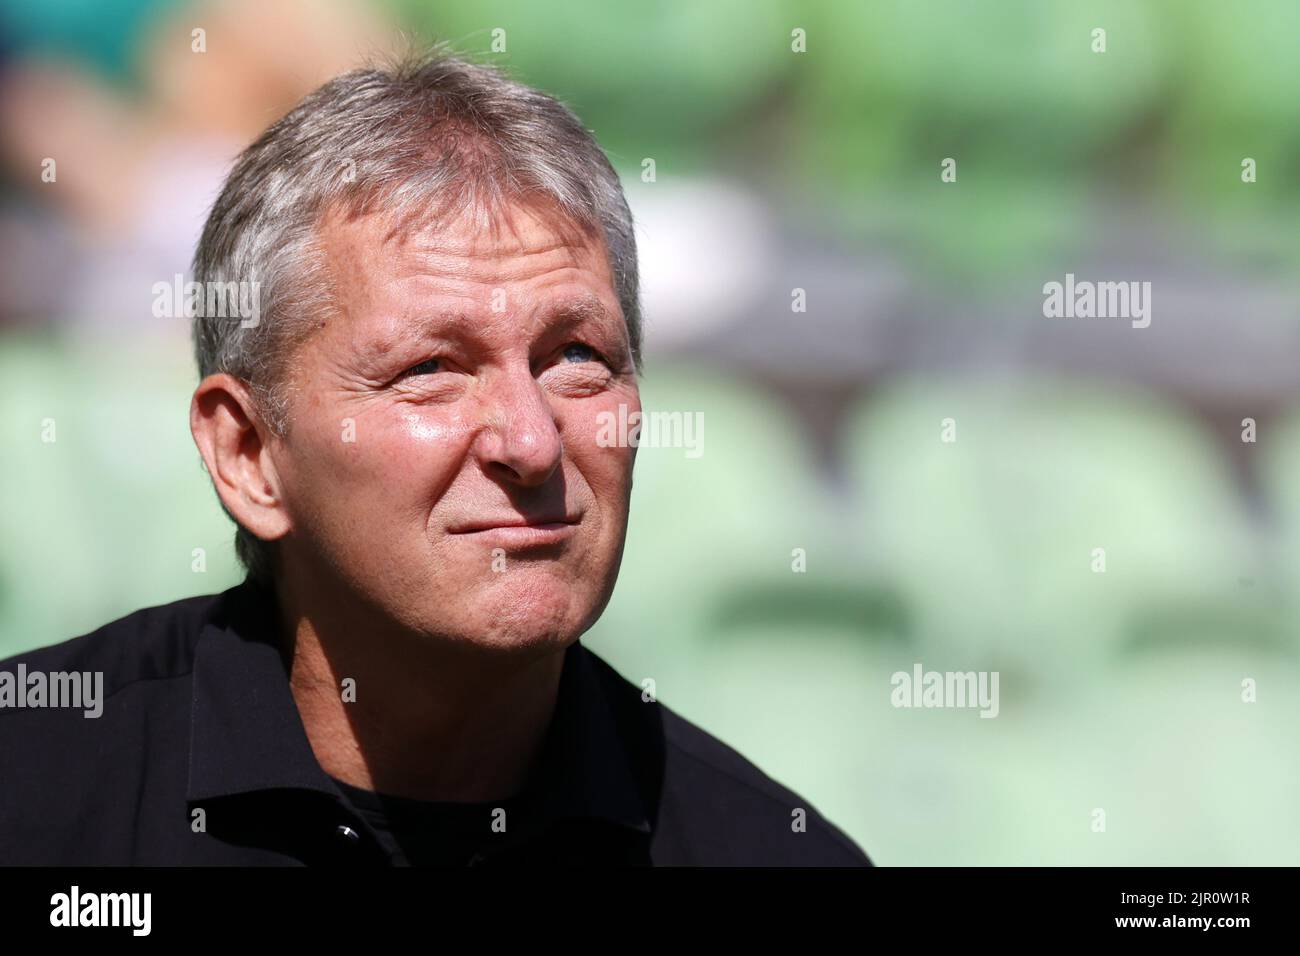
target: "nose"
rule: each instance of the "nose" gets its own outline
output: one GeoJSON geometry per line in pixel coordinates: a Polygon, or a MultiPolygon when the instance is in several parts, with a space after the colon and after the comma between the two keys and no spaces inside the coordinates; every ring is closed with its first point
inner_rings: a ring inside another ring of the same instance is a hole
{"type": "Polygon", "coordinates": [[[554,408],[542,388],[528,370],[503,374],[493,385],[485,408],[484,427],[476,439],[476,453],[490,475],[519,486],[534,487],[542,485],[555,473],[562,459],[562,443],[554,408]]]}

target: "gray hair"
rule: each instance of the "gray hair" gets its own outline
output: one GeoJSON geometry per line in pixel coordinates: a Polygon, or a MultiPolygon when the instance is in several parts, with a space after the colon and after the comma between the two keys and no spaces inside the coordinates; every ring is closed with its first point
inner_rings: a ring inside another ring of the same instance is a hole
{"type": "MultiPolygon", "coordinates": [[[[481,228],[497,232],[496,213],[510,203],[543,201],[584,232],[603,239],[638,370],[641,366],[641,317],[636,246],[632,219],[618,175],[594,138],[570,109],[553,97],[515,81],[493,67],[470,62],[438,44],[428,50],[407,54],[390,64],[354,70],[324,84],[271,126],[238,157],[209,215],[193,260],[194,279],[205,289],[216,283],[257,283],[259,311],[256,323],[196,315],[192,328],[200,377],[223,371],[246,383],[263,420],[276,435],[287,435],[289,424],[288,366],[293,352],[332,309],[331,290],[316,236],[323,216],[338,209],[355,216],[378,210],[395,215],[399,229],[468,211],[481,228]]],[[[236,533],[236,554],[253,578],[269,580],[275,550],[241,526],[236,533]]]]}

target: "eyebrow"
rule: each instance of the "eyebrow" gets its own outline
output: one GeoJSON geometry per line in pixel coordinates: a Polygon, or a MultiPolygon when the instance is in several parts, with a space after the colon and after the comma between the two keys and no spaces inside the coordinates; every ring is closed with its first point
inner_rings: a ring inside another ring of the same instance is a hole
{"type": "Polygon", "coordinates": [[[610,321],[615,318],[599,298],[591,294],[585,294],[561,301],[549,313],[551,324],[565,327],[583,321],[601,322],[610,321]]]}
{"type": "MultiPolygon", "coordinates": [[[[452,308],[441,312],[423,314],[400,328],[362,345],[361,352],[366,360],[379,360],[406,343],[417,341],[435,334],[438,329],[449,326],[460,326],[473,334],[474,324],[469,321],[466,310],[452,308]]],[[[548,320],[547,331],[568,329],[586,322],[601,324],[614,321],[616,317],[596,295],[587,293],[565,298],[547,310],[548,320]]]]}

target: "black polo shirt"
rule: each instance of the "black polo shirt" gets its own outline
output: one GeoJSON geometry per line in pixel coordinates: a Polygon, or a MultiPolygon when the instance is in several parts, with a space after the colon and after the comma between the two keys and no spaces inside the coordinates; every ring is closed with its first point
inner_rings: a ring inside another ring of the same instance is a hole
{"type": "Polygon", "coordinates": [[[640,690],[576,640],[566,651],[557,701],[536,768],[516,797],[488,804],[427,803],[360,791],[328,776],[316,761],[291,693],[285,661],[274,631],[274,598],[247,581],[225,592],[140,610],[82,637],[0,662],[0,672],[38,674],[103,672],[102,715],[88,718],[82,708],[0,706],[0,865],[796,865],[871,865],[865,854],[803,799],[765,775],[740,755],[658,702],[644,702],[640,690]]]}

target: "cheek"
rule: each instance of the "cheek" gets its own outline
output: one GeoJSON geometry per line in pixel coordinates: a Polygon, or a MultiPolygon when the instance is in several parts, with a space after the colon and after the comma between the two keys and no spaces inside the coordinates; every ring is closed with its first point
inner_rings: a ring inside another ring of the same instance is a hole
{"type": "Polygon", "coordinates": [[[640,411],[640,405],[635,397],[620,396],[616,398],[604,398],[565,411],[564,430],[566,437],[565,452],[589,486],[601,510],[607,514],[618,514],[626,512],[636,448],[627,440],[637,419],[635,413],[640,411]]]}
{"type": "Polygon", "coordinates": [[[306,436],[299,473],[304,480],[296,484],[313,500],[330,502],[333,510],[376,515],[386,514],[405,519],[407,510],[422,518],[431,503],[454,478],[469,441],[470,430],[454,420],[425,413],[388,409],[383,413],[339,415],[329,422],[318,422],[306,436]]]}

